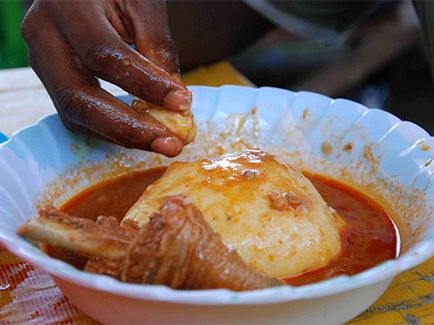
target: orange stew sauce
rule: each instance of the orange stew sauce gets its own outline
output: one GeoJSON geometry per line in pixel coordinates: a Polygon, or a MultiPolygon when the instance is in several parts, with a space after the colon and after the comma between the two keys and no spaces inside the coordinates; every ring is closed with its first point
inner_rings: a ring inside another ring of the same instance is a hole
{"type": "MultiPolygon", "coordinates": [[[[329,205],[334,208],[341,217],[346,220],[348,226],[341,234],[344,247],[342,254],[327,266],[319,269],[307,271],[297,276],[284,279],[289,284],[298,286],[304,284],[317,282],[325,279],[343,274],[354,274],[367,269],[387,260],[398,256],[400,247],[399,233],[393,221],[378,204],[354,189],[327,177],[305,173],[329,205]]],[[[128,210],[137,200],[149,184],[157,180],[165,172],[165,167],[136,171],[100,183],[86,189],[69,200],[61,207],[62,211],[71,215],[84,218],[96,219],[100,215],[113,216],[121,220],[128,210]]],[[[79,267],[84,265],[85,260],[81,261],[75,256],[65,256],[65,252],[50,249],[48,253],[61,258],[79,267]]]]}

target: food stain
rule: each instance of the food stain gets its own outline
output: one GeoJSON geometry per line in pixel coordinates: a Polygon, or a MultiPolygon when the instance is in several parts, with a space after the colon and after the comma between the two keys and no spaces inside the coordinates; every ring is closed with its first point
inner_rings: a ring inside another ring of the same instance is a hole
{"type": "Polygon", "coordinates": [[[419,148],[423,151],[429,151],[430,150],[430,146],[428,144],[424,144],[419,148]]]}
{"type": "Polygon", "coordinates": [[[240,136],[241,132],[244,127],[246,120],[247,117],[244,114],[243,117],[242,115],[238,121],[238,123],[237,127],[236,132],[235,132],[237,136],[240,136]]]}
{"type": "Polygon", "coordinates": [[[375,158],[372,152],[371,146],[369,145],[365,145],[363,149],[363,156],[367,161],[371,163],[373,168],[376,170],[378,167],[378,162],[375,158]]]}
{"type": "Polygon", "coordinates": [[[344,144],[343,150],[347,152],[351,152],[353,148],[353,144],[351,142],[347,143],[345,146],[344,144]]]}
{"type": "Polygon", "coordinates": [[[217,144],[216,146],[217,154],[220,156],[224,155],[226,152],[224,148],[221,144],[217,144]]]}
{"type": "Polygon", "coordinates": [[[305,108],[302,115],[302,119],[305,120],[309,117],[309,112],[308,108],[305,108]]]}
{"type": "Polygon", "coordinates": [[[328,156],[332,153],[333,149],[333,148],[330,143],[325,141],[321,143],[321,150],[324,155],[328,156]]]}

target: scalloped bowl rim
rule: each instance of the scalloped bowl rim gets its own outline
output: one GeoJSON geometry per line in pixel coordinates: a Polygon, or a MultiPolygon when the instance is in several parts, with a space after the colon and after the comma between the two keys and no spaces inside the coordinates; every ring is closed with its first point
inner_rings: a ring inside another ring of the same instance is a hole
{"type": "MultiPolygon", "coordinates": [[[[224,305],[228,304],[245,305],[253,304],[257,305],[284,302],[302,299],[310,299],[328,296],[377,283],[397,275],[397,274],[421,263],[434,255],[434,235],[415,244],[410,251],[405,253],[396,259],[390,260],[357,274],[349,276],[343,275],[317,283],[305,285],[297,287],[287,286],[258,290],[240,292],[224,289],[200,290],[177,290],[161,285],[149,285],[124,283],[108,276],[91,274],[77,269],[66,263],[46,255],[21,237],[15,238],[6,230],[0,228],[0,242],[10,251],[22,259],[56,277],[78,285],[92,289],[132,298],[165,302],[198,305],[224,305]]],[[[0,144],[0,147],[9,146],[18,138],[23,131],[34,127],[58,114],[52,114],[39,119],[36,123],[18,130],[6,141],[0,144]]],[[[188,88],[212,89],[216,90],[224,88],[247,88],[258,92],[263,88],[283,90],[279,88],[269,87],[255,88],[229,85],[220,87],[194,86],[188,88]]],[[[313,96],[327,97],[332,103],[335,99],[319,94],[303,91],[313,96]]],[[[418,128],[416,124],[408,122],[418,128]]]]}

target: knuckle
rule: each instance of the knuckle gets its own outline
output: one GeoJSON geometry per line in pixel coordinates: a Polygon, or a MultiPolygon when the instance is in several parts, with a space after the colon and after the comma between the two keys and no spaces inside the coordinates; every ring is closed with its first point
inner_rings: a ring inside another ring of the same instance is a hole
{"type": "Polygon", "coordinates": [[[77,129],[76,124],[75,124],[72,122],[64,115],[60,112],[59,111],[59,115],[63,125],[70,131],[74,133],[77,133],[77,129]]]}
{"type": "Polygon", "coordinates": [[[87,67],[93,71],[98,74],[105,75],[112,64],[114,64],[116,60],[120,59],[122,56],[115,48],[105,43],[96,43],[91,45],[90,45],[84,57],[84,63],[87,67]]]}
{"type": "Polygon", "coordinates": [[[172,35],[168,29],[164,34],[163,40],[164,39],[166,43],[167,44],[172,47],[175,47],[175,45],[172,35]]]}
{"type": "Polygon", "coordinates": [[[172,48],[166,48],[162,51],[161,55],[165,60],[169,61],[173,61],[177,63],[177,54],[176,49],[172,48]]]}
{"type": "Polygon", "coordinates": [[[165,48],[171,51],[176,51],[176,48],[175,43],[170,32],[168,31],[167,31],[162,34],[156,35],[154,36],[152,41],[155,47],[156,46],[161,48],[165,48]]]}
{"type": "Polygon", "coordinates": [[[106,55],[107,49],[105,45],[106,44],[96,43],[91,45],[90,45],[85,54],[84,61],[85,64],[89,66],[93,67],[97,65],[103,60],[106,55]]]}
{"type": "Polygon", "coordinates": [[[177,50],[176,45],[174,41],[170,32],[166,32],[163,37],[159,38],[160,39],[156,42],[156,46],[164,51],[164,58],[172,60],[177,57],[177,50]]]}
{"type": "Polygon", "coordinates": [[[25,15],[21,24],[20,29],[21,34],[24,40],[29,44],[34,40],[38,33],[41,29],[41,25],[45,24],[47,19],[50,17],[45,17],[48,15],[48,11],[46,7],[46,1],[35,1],[25,15]]]}
{"type": "Polygon", "coordinates": [[[56,106],[58,110],[59,114],[69,119],[74,120],[80,121],[83,117],[83,111],[80,104],[81,102],[81,95],[80,91],[75,91],[74,88],[68,87],[60,87],[55,90],[55,98],[56,106]]]}
{"type": "Polygon", "coordinates": [[[33,40],[37,33],[36,32],[36,28],[33,27],[35,27],[33,13],[29,12],[24,18],[20,28],[20,31],[23,38],[27,43],[29,43],[33,40]]]}
{"type": "Polygon", "coordinates": [[[175,44],[172,42],[167,42],[165,45],[164,50],[165,48],[164,54],[167,59],[172,59],[172,60],[177,57],[177,50],[175,44]]]}

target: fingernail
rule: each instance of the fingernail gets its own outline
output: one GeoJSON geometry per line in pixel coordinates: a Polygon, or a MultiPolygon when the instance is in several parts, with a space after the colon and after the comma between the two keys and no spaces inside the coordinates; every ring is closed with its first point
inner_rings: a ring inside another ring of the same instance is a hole
{"type": "Polygon", "coordinates": [[[172,90],[165,97],[163,105],[168,108],[170,109],[177,110],[189,110],[191,106],[191,95],[190,91],[172,90]]]}
{"type": "Polygon", "coordinates": [[[150,147],[151,151],[158,153],[160,153],[168,157],[173,157],[177,155],[182,151],[183,147],[181,140],[176,137],[160,137],[155,139],[154,139],[150,147]]]}

